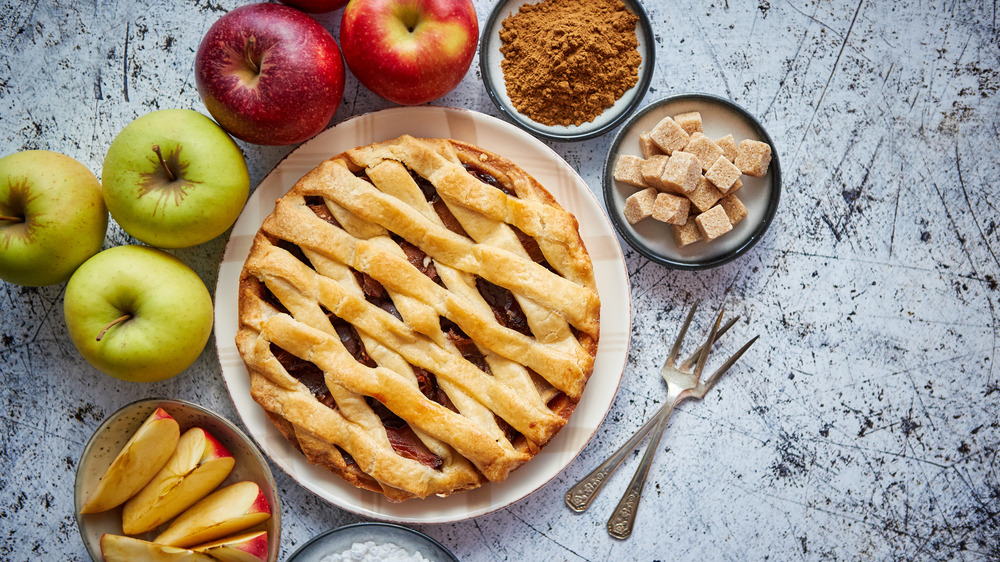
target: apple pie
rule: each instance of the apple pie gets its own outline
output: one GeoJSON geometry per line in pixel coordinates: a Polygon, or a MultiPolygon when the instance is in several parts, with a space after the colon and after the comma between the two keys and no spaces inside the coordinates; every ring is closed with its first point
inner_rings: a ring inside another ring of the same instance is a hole
{"type": "Polygon", "coordinates": [[[503,157],[466,143],[444,139],[403,138],[356,148],[321,163],[280,198],[256,235],[240,276],[238,348],[250,374],[252,394],[284,436],[313,463],[324,467],[358,487],[382,493],[391,501],[451,493],[502,480],[538,453],[568,421],[593,370],[599,335],[600,306],[592,264],[575,221],[534,178],[503,157]]]}

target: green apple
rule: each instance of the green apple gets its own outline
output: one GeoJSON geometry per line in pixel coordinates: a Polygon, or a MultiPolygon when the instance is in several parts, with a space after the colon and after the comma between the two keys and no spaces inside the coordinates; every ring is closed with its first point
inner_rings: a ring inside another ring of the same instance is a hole
{"type": "Polygon", "coordinates": [[[207,288],[195,272],[175,257],[158,249],[142,246],[118,246],[99,253],[80,266],[67,284],[64,299],[65,320],[73,343],[89,363],[106,374],[128,381],[149,382],[162,380],[179,374],[195,361],[207,343],[213,323],[213,305],[207,288]]]}
{"type": "Polygon", "coordinates": [[[50,151],[33,150],[16,153],[0,158],[0,279],[21,285],[40,286],[66,281],[78,266],[100,250],[106,235],[108,216],[98,179],[85,166],[70,157],[50,151]]]}
{"type": "Polygon", "coordinates": [[[112,217],[131,236],[150,245],[165,248],[183,248],[203,243],[224,233],[238,218],[249,194],[249,178],[246,163],[241,150],[225,131],[209,118],[193,110],[181,109],[164,109],[139,117],[127,126],[116,136],[105,157],[102,175],[105,201],[112,217]]]}

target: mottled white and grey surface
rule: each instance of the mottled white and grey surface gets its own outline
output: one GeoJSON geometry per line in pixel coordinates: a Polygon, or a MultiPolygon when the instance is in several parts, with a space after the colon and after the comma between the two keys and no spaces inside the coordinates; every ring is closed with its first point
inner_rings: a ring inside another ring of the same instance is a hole
{"type": "MultiPolygon", "coordinates": [[[[662,268],[626,248],[633,298],[634,326],[628,368],[611,413],[593,441],[560,477],[526,500],[493,514],[457,524],[414,526],[443,542],[463,560],[862,559],[997,559],[1000,555],[998,305],[1000,272],[998,102],[1000,51],[996,1],[647,1],[655,30],[658,62],[647,102],[672,93],[700,91],[731,98],[761,119],[775,141],[786,181],[777,220],[762,242],[741,259],[712,271],[684,273],[662,268]],[[729,344],[759,332],[761,340],[705,402],[683,404],[670,423],[654,465],[634,536],[624,542],[609,538],[603,524],[629,478],[618,473],[587,514],[573,514],[562,504],[564,490],[616,447],[658,407],[666,392],[655,375],[665,352],[664,331],[678,323],[687,304],[697,298],[724,304],[744,316],[729,344]]],[[[97,173],[114,134],[137,116],[159,108],[183,107],[204,110],[193,84],[192,61],[202,35],[214,20],[243,1],[184,0],[173,2],[0,0],[0,154],[41,147],[72,155],[97,173]]],[[[0,283],[0,560],[85,560],[72,511],[72,486],[77,460],[89,435],[103,418],[132,400],[155,395],[191,400],[237,419],[220,375],[212,342],[189,372],[152,386],[119,382],[95,371],[79,357],[68,338],[62,315],[62,285],[34,290],[0,283]]],[[[275,468],[283,504],[282,558],[322,530],[361,519],[318,500],[275,468]]],[[[572,144],[551,143],[596,191],[610,137],[572,144]]],[[[495,114],[474,66],[458,89],[438,102],[495,114]]],[[[225,240],[175,252],[213,287],[225,240]]],[[[334,120],[389,106],[349,77],[344,101],[334,120]]],[[[244,145],[254,184],[290,149],[244,145]]],[[[106,246],[130,241],[114,224],[106,246]]],[[[319,19],[336,33],[340,14],[319,19]]],[[[481,22],[493,5],[479,2],[481,22]]]]}

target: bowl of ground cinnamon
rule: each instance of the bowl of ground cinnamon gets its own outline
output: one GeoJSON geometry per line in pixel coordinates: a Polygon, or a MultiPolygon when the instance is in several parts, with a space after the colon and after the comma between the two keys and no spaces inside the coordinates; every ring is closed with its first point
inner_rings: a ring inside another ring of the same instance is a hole
{"type": "Polygon", "coordinates": [[[502,114],[519,126],[540,138],[565,141],[583,140],[602,135],[622,123],[639,105],[648,88],[654,68],[655,42],[648,16],[638,0],[501,0],[493,9],[482,30],[480,46],[480,69],[488,94],[502,114]]]}

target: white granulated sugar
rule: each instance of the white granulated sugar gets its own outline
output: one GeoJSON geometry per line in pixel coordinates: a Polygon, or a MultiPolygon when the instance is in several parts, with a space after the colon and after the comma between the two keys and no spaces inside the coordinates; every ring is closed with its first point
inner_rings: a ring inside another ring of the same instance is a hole
{"type": "Polygon", "coordinates": [[[350,549],[341,553],[334,553],[326,556],[319,562],[430,562],[420,552],[411,553],[398,545],[390,542],[382,543],[377,543],[373,541],[367,541],[363,543],[354,543],[350,549]]]}

